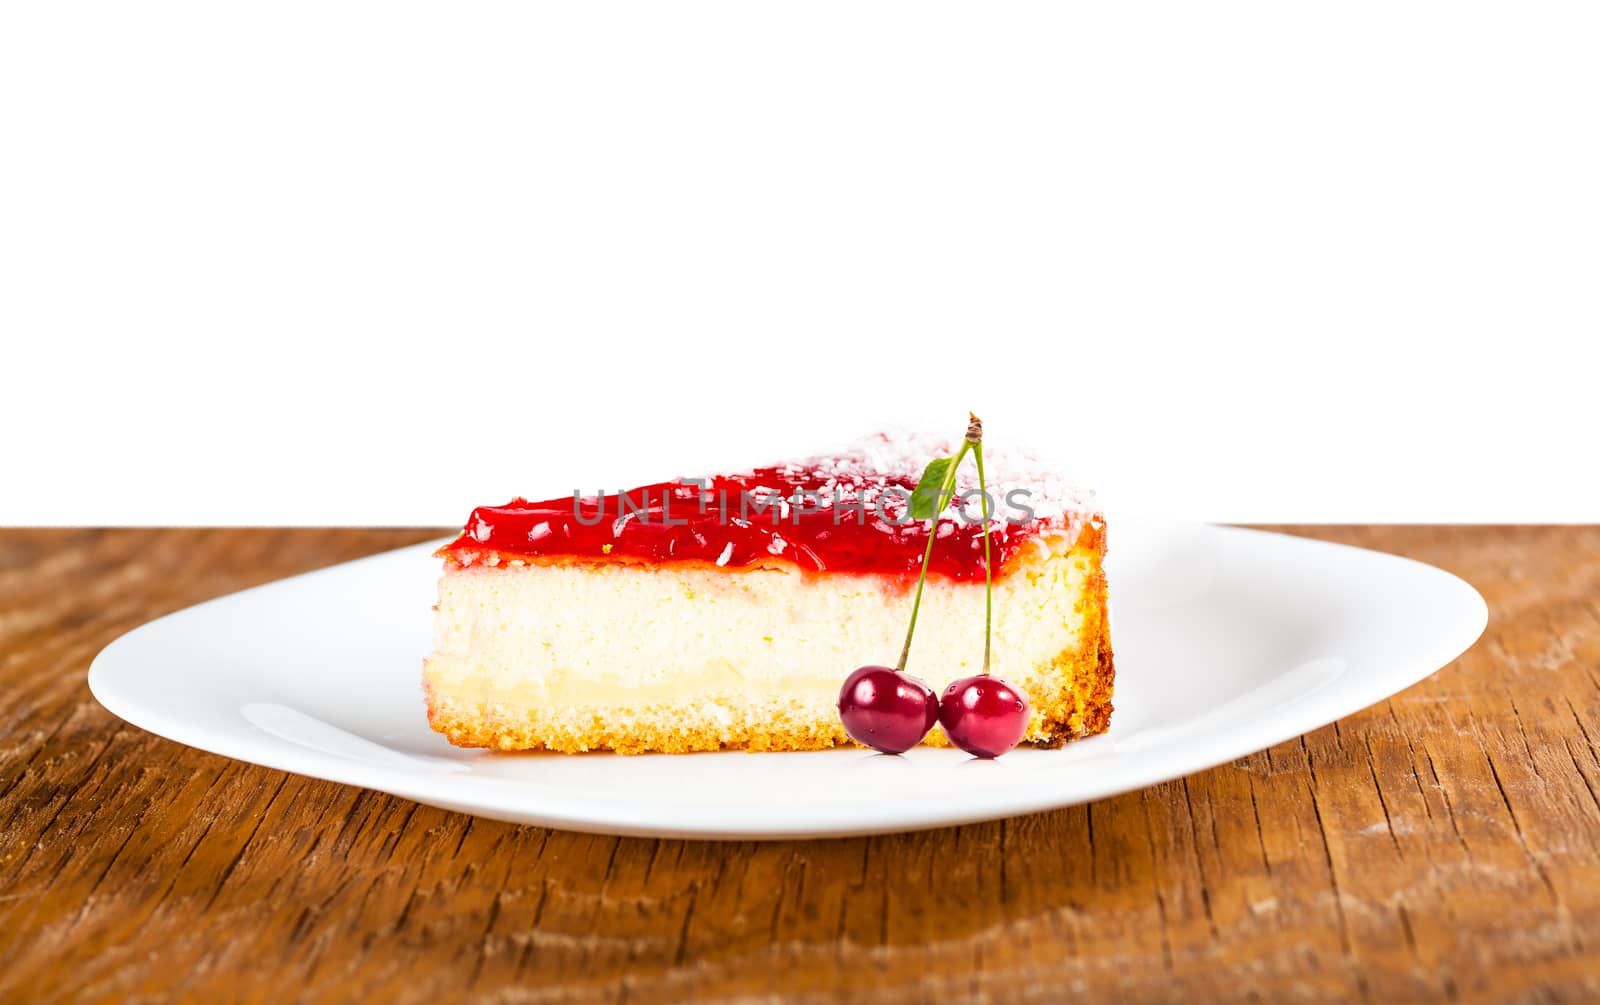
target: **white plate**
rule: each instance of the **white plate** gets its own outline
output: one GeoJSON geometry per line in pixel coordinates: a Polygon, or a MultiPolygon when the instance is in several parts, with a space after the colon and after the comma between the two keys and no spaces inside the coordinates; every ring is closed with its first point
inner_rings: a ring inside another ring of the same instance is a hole
{"type": "Polygon", "coordinates": [[[453,748],[426,724],[419,682],[439,566],[428,544],[410,547],[237,593],[162,618],[120,638],[95,658],[88,685],[104,707],[138,727],[204,750],[300,774],[377,789],[436,806],[517,822],[614,834],[703,838],[799,838],[874,833],[950,825],[1049,809],[1110,796],[1208,768],[1307,732],[1390,696],[1450,662],[1476,640],[1486,625],[1486,605],[1473,588],[1452,575],[1410,560],[1343,546],[1233,528],[1193,527],[1161,530],[1114,527],[1110,568],[1116,671],[1115,710],[1110,733],[1053,750],[1020,749],[992,762],[951,750],[919,749],[899,758],[853,749],[788,754],[608,755],[505,754],[453,748]]]}

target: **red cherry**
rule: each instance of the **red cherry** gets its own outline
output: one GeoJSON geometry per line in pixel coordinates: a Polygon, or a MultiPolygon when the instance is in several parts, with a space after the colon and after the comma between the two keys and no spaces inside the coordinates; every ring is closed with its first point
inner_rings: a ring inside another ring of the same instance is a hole
{"type": "Polygon", "coordinates": [[[1029,707],[1025,694],[998,678],[986,674],[956,680],[945,689],[940,705],[939,720],[946,734],[956,746],[977,757],[988,758],[998,757],[1015,747],[1026,731],[1029,707]]]}
{"type": "Polygon", "coordinates": [[[849,736],[857,742],[885,753],[898,754],[918,744],[939,718],[939,700],[932,688],[919,679],[888,667],[869,665],[854,670],[845,681],[839,696],[839,715],[849,736]]]}

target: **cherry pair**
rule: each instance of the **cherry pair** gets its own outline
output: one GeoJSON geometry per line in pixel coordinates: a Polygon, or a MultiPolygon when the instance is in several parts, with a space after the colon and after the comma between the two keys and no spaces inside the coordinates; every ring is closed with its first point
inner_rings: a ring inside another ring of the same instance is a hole
{"type": "Polygon", "coordinates": [[[982,532],[985,567],[985,638],[982,674],[952,681],[940,699],[926,683],[905,673],[940,517],[954,497],[957,470],[966,454],[973,453],[982,495],[988,499],[982,447],[983,425],[971,412],[962,444],[954,456],[937,458],[928,464],[910,497],[908,512],[910,519],[930,521],[902,653],[897,667],[870,665],[859,667],[846,679],[839,697],[839,713],[847,734],[857,742],[888,754],[899,754],[918,744],[937,721],[954,746],[981,758],[995,758],[1014,748],[1026,730],[1029,710],[1025,694],[990,674],[993,612],[993,568],[989,532],[990,513],[985,509],[982,532]]]}
{"type": "Polygon", "coordinates": [[[1012,749],[1022,738],[1028,722],[1028,704],[1025,695],[1002,680],[984,673],[956,680],[947,687],[941,699],[923,680],[886,666],[868,665],[853,671],[842,686],[838,710],[847,734],[855,741],[885,753],[899,754],[918,744],[937,721],[953,744],[976,757],[995,758],[1012,749]]]}

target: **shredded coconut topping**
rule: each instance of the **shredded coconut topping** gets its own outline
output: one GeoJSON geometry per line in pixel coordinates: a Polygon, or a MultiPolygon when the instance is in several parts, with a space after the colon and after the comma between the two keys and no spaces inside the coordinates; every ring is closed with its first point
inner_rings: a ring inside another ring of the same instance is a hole
{"type": "MultiPolygon", "coordinates": [[[[895,430],[865,436],[837,452],[777,465],[778,469],[793,478],[814,481],[822,506],[861,504],[870,513],[880,512],[893,518],[901,518],[910,502],[904,486],[915,485],[927,463],[939,457],[953,456],[962,446],[962,436],[895,430]]],[[[989,496],[996,510],[991,516],[991,528],[1002,531],[1007,523],[1014,525],[1019,514],[1031,509],[1032,519],[1023,521],[1025,525],[1054,524],[1076,525],[1086,518],[1101,516],[1092,491],[1072,487],[1052,466],[1033,453],[1009,445],[984,443],[985,472],[989,496]]],[[[965,511],[974,522],[981,516],[983,506],[975,463],[966,458],[958,470],[952,509],[965,503],[965,511]]]]}

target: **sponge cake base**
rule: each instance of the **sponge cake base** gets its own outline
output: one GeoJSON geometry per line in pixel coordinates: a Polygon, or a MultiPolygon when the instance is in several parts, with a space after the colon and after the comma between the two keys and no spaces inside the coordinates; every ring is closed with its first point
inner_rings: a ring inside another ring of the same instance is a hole
{"type": "MultiPolygon", "coordinates": [[[[849,743],[836,713],[839,687],[852,669],[865,663],[894,664],[911,602],[905,583],[884,576],[806,573],[787,564],[730,571],[706,564],[555,561],[489,566],[448,564],[440,583],[433,654],[425,661],[423,678],[430,724],[457,745],[513,750],[652,752],[815,750],[849,743]]],[[[1113,677],[1101,530],[1091,524],[1074,542],[1061,535],[1042,535],[994,582],[994,672],[1027,693],[1032,710],[1024,742],[1048,747],[1105,730],[1109,724],[1113,677]]],[[[951,680],[979,672],[982,663],[984,584],[929,579],[908,670],[940,691],[951,680]]],[[[936,727],[925,743],[947,743],[936,727]]]]}

